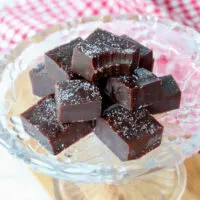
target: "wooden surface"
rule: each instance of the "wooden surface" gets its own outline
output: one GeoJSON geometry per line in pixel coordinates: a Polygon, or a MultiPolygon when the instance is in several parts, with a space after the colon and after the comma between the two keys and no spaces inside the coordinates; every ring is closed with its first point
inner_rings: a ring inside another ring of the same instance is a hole
{"type": "Polygon", "coordinates": [[[187,176],[188,180],[187,181],[187,185],[186,190],[182,198],[182,200],[200,200],[200,155],[196,155],[191,158],[185,161],[185,165],[187,170],[187,176]]]}
{"type": "MultiPolygon", "coordinates": [[[[187,170],[187,186],[183,196],[181,200],[200,200],[200,155],[196,155],[191,158],[185,161],[185,165],[187,170]]],[[[52,179],[49,177],[39,173],[33,172],[38,179],[46,190],[49,193],[53,200],[55,199],[53,193],[52,183],[52,179]]],[[[98,199],[101,200],[103,199],[98,199]]],[[[66,200],[68,200],[67,198],[66,200]]]]}

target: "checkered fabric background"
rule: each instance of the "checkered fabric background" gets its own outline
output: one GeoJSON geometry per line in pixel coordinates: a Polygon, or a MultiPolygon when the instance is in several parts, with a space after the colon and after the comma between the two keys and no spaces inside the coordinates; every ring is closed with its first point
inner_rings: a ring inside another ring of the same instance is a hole
{"type": "Polygon", "coordinates": [[[70,18],[75,18],[94,15],[105,14],[111,14],[136,13],[152,15],[165,18],[169,18],[194,28],[198,31],[200,31],[200,0],[16,0],[16,3],[3,7],[0,11],[0,52],[14,47],[20,41],[53,24],[63,22],[70,18]]]}

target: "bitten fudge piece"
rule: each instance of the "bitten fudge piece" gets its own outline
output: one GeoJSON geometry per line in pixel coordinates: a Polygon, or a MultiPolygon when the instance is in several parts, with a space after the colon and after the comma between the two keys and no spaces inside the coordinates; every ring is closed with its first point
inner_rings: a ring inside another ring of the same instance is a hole
{"type": "Polygon", "coordinates": [[[67,81],[61,82],[56,84],[55,91],[55,95],[57,106],[58,120],[62,123],[80,121],[87,121],[96,119],[100,117],[101,113],[101,105],[102,99],[98,87],[94,84],[84,80],[69,80],[71,81],[67,81]]]}
{"type": "Polygon", "coordinates": [[[53,78],[49,77],[46,71],[43,63],[40,63],[29,72],[30,78],[31,81],[33,94],[37,96],[42,97],[55,92],[55,86],[56,82],[53,78]]]}
{"type": "Polygon", "coordinates": [[[148,107],[148,110],[153,114],[160,113],[168,111],[175,109],[177,109],[180,107],[181,93],[181,92],[177,84],[174,79],[171,75],[166,75],[168,76],[161,77],[162,83],[162,85],[163,95],[161,100],[148,107]]]}
{"type": "Polygon", "coordinates": [[[94,123],[90,121],[86,122],[81,122],[62,124],[58,123],[56,113],[56,105],[54,95],[48,95],[32,107],[23,113],[21,115],[22,122],[25,130],[28,134],[37,140],[43,146],[49,151],[54,154],[58,154],[64,149],[68,147],[86,135],[93,131],[94,127],[94,123]]]}
{"type": "Polygon", "coordinates": [[[55,80],[60,81],[75,79],[81,78],[79,76],[71,71],[71,67],[72,55],[74,47],[78,45],[82,40],[81,38],[76,38],[76,39],[71,41],[71,42],[58,47],[45,53],[45,66],[47,71],[49,75],[55,79],[55,80]]]}
{"type": "Polygon", "coordinates": [[[163,130],[163,126],[157,121],[152,117],[146,109],[139,109],[131,112],[121,106],[116,104],[107,109],[104,113],[103,117],[98,120],[96,129],[95,133],[103,143],[108,146],[109,149],[114,153],[123,161],[139,158],[140,157],[159,146],[161,142],[163,130]]]}
{"type": "Polygon", "coordinates": [[[105,30],[97,29],[92,34],[88,36],[88,38],[75,47],[73,52],[72,63],[72,71],[79,74],[87,80],[92,81],[98,80],[103,77],[119,75],[131,75],[133,69],[137,67],[139,63],[139,47],[131,42],[105,30]]]}
{"type": "Polygon", "coordinates": [[[140,49],[140,55],[139,66],[145,68],[150,71],[154,70],[153,69],[154,60],[153,57],[153,51],[145,46],[134,40],[128,36],[126,35],[124,35],[120,36],[124,39],[126,39],[133,42],[133,44],[137,45],[140,49]]]}
{"type": "Polygon", "coordinates": [[[131,76],[126,76],[112,77],[107,80],[107,82],[106,86],[104,90],[106,94],[110,97],[113,102],[118,103],[125,107],[125,108],[129,110],[133,110],[135,108],[141,107],[145,107],[152,104],[156,102],[162,98],[162,81],[151,72],[143,68],[139,68],[134,71],[134,74],[131,76]]]}

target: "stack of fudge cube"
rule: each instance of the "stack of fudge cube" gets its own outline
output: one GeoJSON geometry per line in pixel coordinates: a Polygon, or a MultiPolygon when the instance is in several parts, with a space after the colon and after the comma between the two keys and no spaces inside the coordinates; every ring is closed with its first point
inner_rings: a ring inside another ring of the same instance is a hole
{"type": "Polygon", "coordinates": [[[20,115],[26,131],[48,150],[55,154],[59,153],[85,136],[92,132],[116,155],[123,161],[139,158],[157,147],[161,144],[163,130],[164,128],[151,114],[160,113],[179,108],[181,95],[180,89],[171,75],[159,77],[152,73],[154,61],[152,51],[126,35],[119,36],[101,29],[97,29],[85,39],[78,38],[68,43],[51,50],[45,53],[44,63],[41,63],[30,71],[30,77],[34,94],[43,98],[33,106],[20,115]]]}

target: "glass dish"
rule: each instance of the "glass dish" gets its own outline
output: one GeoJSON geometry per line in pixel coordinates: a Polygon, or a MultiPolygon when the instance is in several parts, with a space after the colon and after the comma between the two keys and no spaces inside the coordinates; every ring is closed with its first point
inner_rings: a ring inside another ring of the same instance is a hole
{"type": "Polygon", "coordinates": [[[102,16],[87,18],[71,21],[53,26],[24,41],[2,59],[2,65],[0,73],[0,143],[11,153],[24,161],[37,171],[42,172],[56,178],[75,182],[92,183],[116,183],[120,181],[128,181],[140,178],[150,173],[166,168],[172,167],[181,163],[188,157],[197,152],[200,148],[200,58],[200,35],[192,29],[183,26],[171,21],[158,19],[154,17],[150,17],[135,15],[118,16],[102,16]],[[140,159],[126,162],[122,162],[114,155],[92,134],[81,140],[57,156],[53,156],[46,151],[34,140],[29,137],[24,131],[20,120],[17,116],[40,98],[33,96],[28,75],[28,70],[34,65],[43,59],[44,52],[55,47],[65,43],[79,36],[84,38],[98,27],[103,28],[118,34],[126,34],[132,37],[153,49],[155,61],[154,72],[159,76],[169,74],[173,75],[181,89],[182,93],[181,107],[177,110],[155,116],[165,126],[164,136],[161,146],[140,159]]]}

